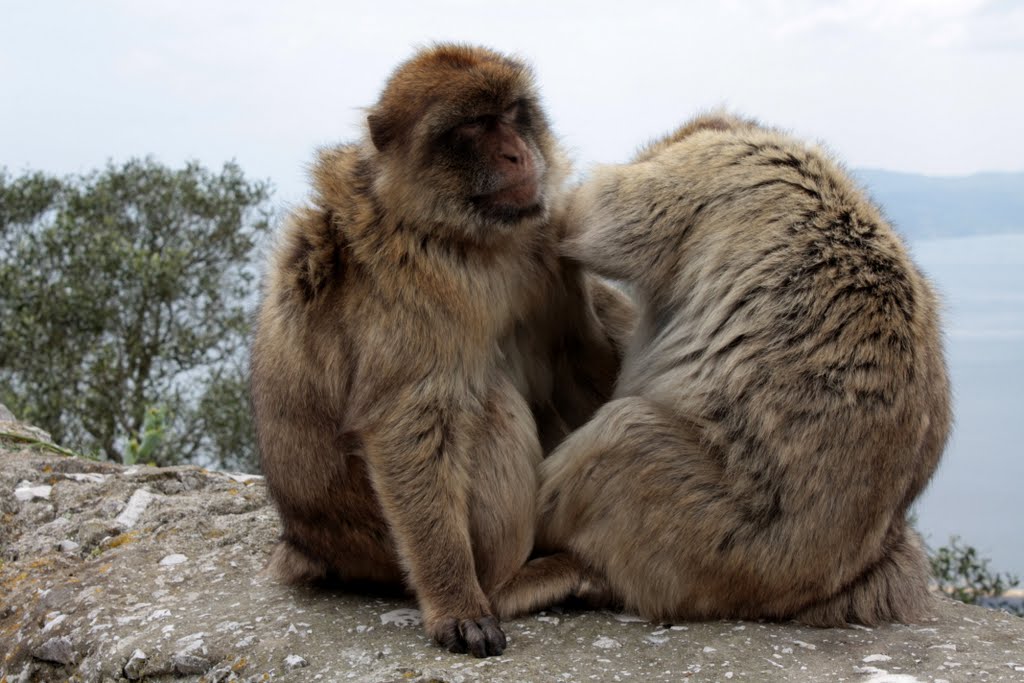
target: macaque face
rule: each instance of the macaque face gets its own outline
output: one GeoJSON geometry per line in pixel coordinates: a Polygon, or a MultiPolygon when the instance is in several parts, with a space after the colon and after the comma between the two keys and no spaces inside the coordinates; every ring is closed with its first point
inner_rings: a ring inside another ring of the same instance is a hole
{"type": "Polygon", "coordinates": [[[471,56],[449,55],[425,64],[415,64],[395,76],[368,120],[372,143],[385,161],[393,161],[392,168],[402,170],[404,187],[413,189],[417,197],[430,197],[436,210],[420,210],[417,217],[439,216],[442,223],[455,224],[477,234],[513,228],[525,220],[545,217],[548,209],[550,160],[545,156],[552,143],[548,124],[539,103],[528,68],[513,60],[487,54],[471,56]]]}
{"type": "Polygon", "coordinates": [[[464,199],[485,217],[501,222],[514,222],[543,210],[542,182],[545,170],[544,160],[532,139],[529,127],[531,104],[522,98],[499,110],[493,107],[485,112],[466,116],[438,138],[438,156],[446,161],[446,171],[459,178],[459,182],[465,187],[464,199]]]}

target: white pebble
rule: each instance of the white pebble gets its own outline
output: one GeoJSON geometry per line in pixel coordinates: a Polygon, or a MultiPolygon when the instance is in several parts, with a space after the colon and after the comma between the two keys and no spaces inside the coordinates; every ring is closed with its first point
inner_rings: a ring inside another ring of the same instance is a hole
{"type": "Polygon", "coordinates": [[[25,502],[35,499],[48,499],[52,490],[52,486],[48,485],[44,485],[32,486],[30,482],[22,481],[17,486],[13,492],[17,500],[25,502]]]}
{"type": "Polygon", "coordinates": [[[615,649],[623,647],[617,640],[603,636],[601,636],[591,644],[595,647],[603,649],[615,649]]]}
{"type": "Polygon", "coordinates": [[[613,614],[613,618],[618,621],[624,623],[633,623],[646,622],[647,620],[641,617],[636,615],[623,613],[613,614]]]}
{"type": "Polygon", "coordinates": [[[154,499],[154,495],[148,490],[144,488],[138,488],[132,495],[122,511],[115,519],[115,523],[125,529],[129,529],[135,525],[148,506],[154,499]]]}
{"type": "Polygon", "coordinates": [[[97,473],[69,473],[65,475],[68,479],[83,483],[103,483],[108,477],[108,475],[97,473]]]}
{"type": "Polygon", "coordinates": [[[422,616],[420,611],[416,609],[406,608],[400,608],[380,615],[381,624],[392,624],[399,627],[416,626],[420,625],[422,621],[422,616]]]}
{"type": "Polygon", "coordinates": [[[67,615],[59,613],[51,613],[47,615],[47,620],[42,630],[43,633],[48,632],[65,620],[67,615]]]}
{"type": "Polygon", "coordinates": [[[259,475],[240,473],[227,473],[228,478],[238,483],[246,484],[246,483],[254,481],[259,481],[263,479],[263,477],[259,475]]]}
{"type": "Polygon", "coordinates": [[[285,659],[285,665],[288,670],[292,670],[308,666],[308,662],[303,657],[296,655],[288,655],[285,659]]]}

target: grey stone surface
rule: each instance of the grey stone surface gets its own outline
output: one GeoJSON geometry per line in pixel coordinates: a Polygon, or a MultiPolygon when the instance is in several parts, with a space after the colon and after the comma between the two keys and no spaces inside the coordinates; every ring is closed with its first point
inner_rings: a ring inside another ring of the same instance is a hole
{"type": "Polygon", "coordinates": [[[41,661],[46,662],[64,665],[70,664],[74,662],[76,657],[71,640],[66,636],[53,637],[46,640],[33,649],[32,653],[33,657],[41,661]]]}
{"type": "Polygon", "coordinates": [[[27,438],[40,439],[48,442],[52,437],[48,433],[37,427],[18,421],[16,417],[4,404],[0,403],[0,432],[5,432],[18,435],[27,438]]]}
{"type": "Polygon", "coordinates": [[[928,681],[1024,681],[1024,618],[937,599],[935,615],[924,623],[865,629],[813,629],[789,623],[728,622],[652,624],[621,613],[557,610],[503,623],[510,643],[504,656],[479,660],[438,650],[423,634],[415,604],[408,599],[279,586],[261,572],[279,529],[261,479],[205,471],[199,468],[124,467],[57,455],[0,439],[0,681],[265,681],[449,681],[845,681],[870,683],[928,681]],[[49,497],[20,499],[14,493],[21,482],[51,487],[49,497]]]}
{"type": "Polygon", "coordinates": [[[136,649],[129,658],[123,669],[124,676],[129,680],[141,680],[145,674],[146,663],[148,658],[143,650],[136,649]]]}

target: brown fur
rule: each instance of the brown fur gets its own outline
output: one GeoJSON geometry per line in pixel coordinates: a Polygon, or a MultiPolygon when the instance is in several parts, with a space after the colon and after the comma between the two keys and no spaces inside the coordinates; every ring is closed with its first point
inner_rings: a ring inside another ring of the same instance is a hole
{"type": "Polygon", "coordinates": [[[566,162],[549,130],[527,67],[486,49],[441,44],[418,54],[395,72],[369,117],[365,140],[322,151],[313,169],[314,203],[290,216],[270,263],[252,351],[252,397],[263,471],[285,527],[270,567],[282,580],[294,582],[330,577],[353,582],[405,583],[417,596],[428,632],[440,645],[481,656],[500,653],[506,643],[487,596],[511,581],[533,548],[537,467],[543,454],[536,421],[545,443],[553,445],[610,397],[630,319],[629,303],[557,255],[566,162]],[[598,322],[597,313],[607,315],[607,329],[598,322]]]}
{"type": "Polygon", "coordinates": [[[817,626],[915,620],[929,607],[927,562],[919,536],[906,523],[907,510],[937,467],[950,427],[950,397],[935,296],[892,229],[844,172],[821,150],[745,120],[719,114],[701,117],[645,151],[634,164],[600,169],[579,189],[570,212],[584,229],[565,248],[589,267],[634,286],[642,311],[614,398],[542,464],[538,543],[552,550],[569,550],[577,560],[507,594],[498,609],[503,615],[540,607],[557,598],[560,575],[587,581],[587,589],[651,619],[794,618],[817,626]]]}

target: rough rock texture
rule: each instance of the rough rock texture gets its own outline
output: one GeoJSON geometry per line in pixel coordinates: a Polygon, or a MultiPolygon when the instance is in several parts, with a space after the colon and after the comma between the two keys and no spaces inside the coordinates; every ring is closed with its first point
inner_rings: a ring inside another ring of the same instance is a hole
{"type": "Polygon", "coordinates": [[[433,646],[423,634],[411,600],[279,586],[261,573],[279,527],[260,478],[211,472],[196,468],[123,467],[60,455],[0,438],[0,681],[173,681],[722,681],[1024,681],[1024,619],[944,600],[937,602],[935,619],[917,625],[825,630],[786,624],[723,622],[660,625],[609,612],[556,611],[504,623],[510,644],[504,656],[482,660],[448,654],[433,646]]]}

